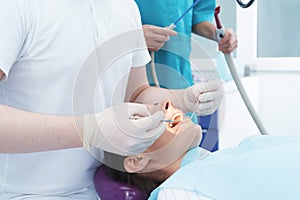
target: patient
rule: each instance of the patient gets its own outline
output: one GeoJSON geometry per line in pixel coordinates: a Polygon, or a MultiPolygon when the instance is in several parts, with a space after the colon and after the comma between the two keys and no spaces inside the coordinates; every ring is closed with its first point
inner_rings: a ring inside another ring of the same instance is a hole
{"type": "MultiPolygon", "coordinates": [[[[125,175],[122,169],[112,170],[115,177],[126,179],[135,184],[142,187],[146,192],[150,192],[155,189],[151,194],[150,199],[201,199],[205,200],[212,199],[216,200],[223,199],[237,200],[246,199],[256,200],[277,199],[300,199],[300,137],[294,136],[253,136],[245,139],[239,146],[232,148],[211,153],[197,146],[201,139],[201,128],[197,125],[193,124],[188,118],[180,122],[168,123],[168,127],[164,134],[150,147],[143,153],[121,159],[123,170],[127,171],[125,175]]],[[[162,106],[165,110],[165,118],[177,121],[183,119],[183,113],[179,110],[174,108],[171,102],[165,101],[162,106]]],[[[118,156],[106,153],[105,158],[115,160],[118,156]]]]}

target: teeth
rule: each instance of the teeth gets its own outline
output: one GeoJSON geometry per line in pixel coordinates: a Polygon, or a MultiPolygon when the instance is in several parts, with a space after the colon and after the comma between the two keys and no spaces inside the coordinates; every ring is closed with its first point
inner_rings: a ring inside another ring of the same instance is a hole
{"type": "Polygon", "coordinates": [[[170,128],[172,128],[179,124],[179,123],[182,119],[181,115],[178,115],[174,117],[173,120],[175,122],[170,122],[169,125],[170,128]]]}

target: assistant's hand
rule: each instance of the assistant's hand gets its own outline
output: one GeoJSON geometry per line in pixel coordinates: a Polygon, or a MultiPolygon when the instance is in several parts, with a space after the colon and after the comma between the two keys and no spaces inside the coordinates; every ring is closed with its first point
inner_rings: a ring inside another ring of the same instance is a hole
{"type": "Polygon", "coordinates": [[[185,90],[184,95],[184,102],[187,107],[192,111],[196,111],[197,114],[202,116],[211,114],[216,111],[219,105],[224,93],[223,91],[222,82],[219,80],[211,80],[213,81],[202,82],[189,87],[185,90]]]}
{"type": "Polygon", "coordinates": [[[102,112],[92,115],[88,115],[84,116],[83,146],[87,149],[94,147],[113,153],[125,156],[141,153],[153,143],[164,131],[166,127],[165,123],[160,121],[164,118],[164,112],[159,110],[155,112],[153,111],[149,111],[145,105],[133,103],[124,103],[108,108],[102,112]],[[133,120],[129,119],[129,116],[141,116],[144,118],[133,120]]]}
{"type": "Polygon", "coordinates": [[[225,34],[224,36],[218,43],[219,50],[226,54],[230,53],[236,49],[238,44],[237,36],[236,35],[232,29],[227,29],[225,30],[225,34]]]}
{"type": "Polygon", "coordinates": [[[143,25],[144,37],[145,37],[147,46],[150,51],[157,51],[162,47],[163,47],[165,42],[169,41],[169,37],[177,35],[177,34],[175,31],[168,28],[164,28],[152,25],[143,25]]]}

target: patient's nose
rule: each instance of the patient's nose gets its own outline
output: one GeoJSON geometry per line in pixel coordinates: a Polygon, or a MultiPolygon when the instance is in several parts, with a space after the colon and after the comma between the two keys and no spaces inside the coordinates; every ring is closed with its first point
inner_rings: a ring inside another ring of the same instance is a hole
{"type": "Polygon", "coordinates": [[[166,100],[163,104],[163,107],[165,111],[169,111],[174,109],[174,107],[172,103],[173,102],[167,101],[166,100]]]}

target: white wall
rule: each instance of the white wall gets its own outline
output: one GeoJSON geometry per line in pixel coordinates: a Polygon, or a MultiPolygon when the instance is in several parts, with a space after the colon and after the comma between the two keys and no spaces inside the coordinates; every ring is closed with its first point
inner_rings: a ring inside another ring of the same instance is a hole
{"type": "MultiPolygon", "coordinates": [[[[300,79],[300,72],[295,71],[291,72],[280,72],[273,70],[275,71],[260,72],[255,76],[244,78],[242,78],[243,84],[263,123],[268,132],[272,135],[300,135],[300,105],[299,101],[300,95],[300,84],[298,83],[300,79]]],[[[225,96],[220,108],[219,114],[220,148],[224,148],[236,145],[244,138],[250,135],[259,134],[258,130],[243,102],[235,86],[231,80],[230,82],[224,83],[225,92],[225,96]]]]}
{"type": "MultiPolygon", "coordinates": [[[[258,130],[247,109],[233,81],[228,82],[224,83],[224,87],[225,95],[219,109],[219,115],[218,119],[219,121],[220,149],[238,145],[245,137],[252,135],[259,134],[258,130]]],[[[258,112],[258,102],[259,98],[258,97],[259,92],[258,78],[254,77],[248,77],[246,78],[242,78],[242,81],[245,88],[252,103],[258,112]]]]}
{"type": "Polygon", "coordinates": [[[261,114],[262,119],[270,133],[275,134],[282,134],[295,135],[300,134],[300,105],[299,101],[300,97],[300,72],[267,72],[259,75],[259,88],[260,86],[259,95],[259,107],[261,114]]]}

